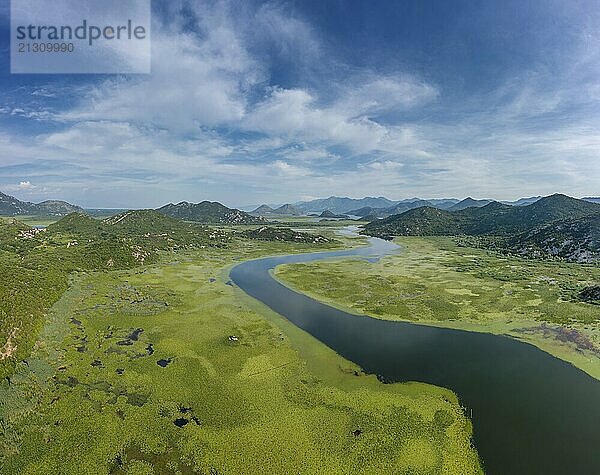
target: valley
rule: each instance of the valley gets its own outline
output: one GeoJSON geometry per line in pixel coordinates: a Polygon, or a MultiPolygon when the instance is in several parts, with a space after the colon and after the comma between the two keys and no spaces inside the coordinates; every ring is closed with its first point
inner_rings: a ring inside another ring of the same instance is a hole
{"type": "MultiPolygon", "coordinates": [[[[393,469],[413,473],[447,472],[481,473],[478,455],[470,444],[471,424],[452,391],[424,384],[383,384],[248,296],[231,284],[227,273],[234,263],[261,256],[313,251],[316,244],[254,240],[231,236],[232,230],[221,231],[212,246],[210,236],[189,243],[183,227],[173,228],[170,247],[152,250],[145,260],[134,265],[113,258],[114,268],[80,268],[70,274],[68,290],[36,321],[40,329],[29,355],[18,332],[19,360],[14,362],[0,386],[1,464],[3,473],[290,473],[302,465],[304,473],[385,473],[393,469]],[[78,453],[77,457],[65,459],[64,453],[78,453]]],[[[92,239],[98,229],[121,225],[120,233],[134,240],[148,233],[148,218],[158,235],[156,216],[136,214],[99,224],[73,216],[55,225],[61,234],[48,230],[43,244],[50,247],[49,236],[61,236],[64,252],[76,253],[79,246],[65,247],[74,237],[92,239]]],[[[360,244],[322,230],[332,241],[319,249],[360,244]]],[[[161,222],[167,233],[172,221],[161,222]]]]}
{"type": "MultiPolygon", "coordinates": [[[[596,204],[554,195],[521,205],[476,202],[473,206],[446,211],[425,205],[382,219],[354,219],[348,209],[358,200],[324,200],[319,206],[335,209],[283,205],[260,217],[212,202],[182,203],[146,210],[73,212],[65,216],[33,215],[24,207],[18,216],[5,217],[0,224],[1,282],[0,287],[0,372],[0,466],[8,473],[288,473],[303,465],[303,473],[480,473],[484,470],[526,470],[541,459],[540,447],[532,442],[529,459],[515,460],[500,424],[504,408],[502,392],[538,391],[568,382],[571,426],[562,420],[566,435],[577,429],[587,434],[597,414],[580,395],[596,392],[600,375],[600,329],[599,325],[596,204]],[[495,395],[480,393],[476,379],[491,378],[489,388],[498,383],[494,371],[465,379],[460,368],[467,351],[478,351],[482,344],[475,335],[492,338],[486,345],[503,357],[474,352],[482,370],[490,364],[509,368],[514,358],[524,358],[509,387],[498,387],[495,395]],[[251,289],[272,279],[269,272],[238,281],[240,269],[261,269],[262,262],[276,262],[273,275],[287,286],[256,294],[251,289]],[[556,377],[534,383],[530,365],[537,365],[556,377]],[[418,343],[430,331],[440,348],[420,347],[418,343]],[[389,250],[371,259],[367,243],[389,250]],[[62,454],[76,451],[82,455],[66,462],[62,454]],[[529,345],[512,347],[521,340],[544,351],[530,352],[529,345]],[[330,332],[330,312],[338,326],[330,332]],[[446,350],[454,357],[439,360],[446,350]]],[[[556,410],[554,395],[535,407],[523,403],[513,410],[523,414],[556,410]]],[[[522,445],[542,438],[541,434],[522,429],[522,445]]],[[[567,462],[559,456],[544,462],[557,470],[567,462]]],[[[594,467],[597,461],[582,454],[577,466],[594,467]]],[[[589,444],[569,448],[572,453],[587,454],[589,444]]]]}

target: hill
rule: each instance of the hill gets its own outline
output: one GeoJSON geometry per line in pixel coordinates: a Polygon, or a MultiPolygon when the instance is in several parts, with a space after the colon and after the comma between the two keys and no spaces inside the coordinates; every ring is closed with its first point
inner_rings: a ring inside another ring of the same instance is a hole
{"type": "Polygon", "coordinates": [[[155,210],[132,210],[101,220],[96,219],[81,213],[73,213],[50,225],[46,229],[44,235],[55,240],[82,243],[97,243],[104,240],[114,240],[143,248],[150,252],[158,250],[170,250],[175,248],[210,244],[218,236],[223,238],[223,234],[201,225],[184,221],[164,215],[155,210]]]}
{"type": "Polygon", "coordinates": [[[378,211],[386,209],[384,208],[375,208],[368,206],[364,207],[363,207],[356,209],[355,209],[348,211],[348,215],[363,217],[370,215],[375,216],[377,215],[378,211]]]}
{"type": "Polygon", "coordinates": [[[84,212],[84,210],[80,207],[61,200],[47,200],[42,202],[35,205],[37,213],[36,214],[51,216],[65,216],[71,213],[76,212],[84,212]]]}
{"type": "Polygon", "coordinates": [[[492,202],[482,207],[471,207],[452,212],[430,208],[419,208],[365,225],[363,233],[371,235],[388,237],[395,235],[487,235],[510,236],[529,231],[556,221],[568,219],[576,219],[600,214],[600,205],[557,194],[546,197],[526,206],[511,206],[496,202],[492,202]]]}
{"type": "Polygon", "coordinates": [[[343,214],[336,214],[332,212],[329,210],[324,210],[319,216],[320,218],[335,219],[344,219],[348,218],[348,216],[343,214]]]}
{"type": "Polygon", "coordinates": [[[103,219],[101,222],[104,226],[120,232],[134,233],[161,232],[186,230],[191,229],[189,225],[181,220],[162,214],[155,210],[148,210],[131,210],[103,219]]]}
{"type": "Polygon", "coordinates": [[[470,197],[468,197],[463,200],[447,208],[450,211],[458,211],[473,207],[482,207],[490,203],[492,200],[476,200],[470,197]]]}
{"type": "Polygon", "coordinates": [[[263,226],[256,229],[247,230],[242,232],[241,235],[246,238],[267,241],[279,241],[305,243],[324,243],[333,242],[333,241],[321,235],[296,231],[289,228],[281,227],[263,226]]]}
{"type": "Polygon", "coordinates": [[[583,263],[589,263],[600,262],[600,215],[582,218],[562,220],[521,234],[509,240],[507,244],[509,248],[521,255],[532,257],[544,257],[549,256],[562,258],[571,261],[583,263]]]}
{"type": "Polygon", "coordinates": [[[64,217],[60,220],[50,225],[46,228],[46,232],[50,234],[57,233],[72,234],[76,234],[80,236],[94,236],[106,231],[105,227],[102,222],[83,213],[75,212],[64,217]]]}
{"type": "Polygon", "coordinates": [[[196,204],[183,201],[177,204],[170,203],[156,210],[160,213],[167,216],[184,220],[206,224],[234,225],[247,224],[263,224],[267,222],[264,218],[251,215],[245,212],[235,209],[229,208],[217,202],[204,201],[196,204]]]}
{"type": "Polygon", "coordinates": [[[0,192],[0,215],[5,216],[33,215],[44,216],[65,216],[70,213],[75,212],[83,212],[83,209],[78,206],[73,205],[64,201],[56,200],[47,200],[37,204],[29,202],[25,202],[6,194],[0,192]]]}
{"type": "Polygon", "coordinates": [[[292,205],[290,204],[285,204],[273,210],[272,209],[272,214],[280,215],[293,216],[297,216],[302,214],[301,212],[292,205]]]}
{"type": "Polygon", "coordinates": [[[416,209],[422,207],[429,207],[438,208],[428,201],[424,200],[415,200],[411,201],[402,202],[387,208],[383,210],[383,213],[375,213],[381,216],[380,217],[403,213],[412,209],[416,209]]]}
{"type": "Polygon", "coordinates": [[[561,194],[555,194],[550,196],[543,198],[530,205],[516,208],[514,213],[523,220],[528,220],[530,224],[536,226],[546,224],[550,222],[562,219],[575,219],[594,215],[600,213],[600,204],[584,201],[561,194]]]}
{"type": "Polygon", "coordinates": [[[250,213],[251,215],[258,216],[268,216],[272,214],[274,210],[273,208],[265,204],[264,204],[251,211],[250,213]]]}
{"type": "Polygon", "coordinates": [[[21,201],[13,197],[0,192],[0,215],[7,216],[12,216],[33,214],[35,204],[21,201]]]}
{"type": "Polygon", "coordinates": [[[387,218],[371,222],[364,226],[363,233],[369,235],[388,239],[396,235],[455,235],[464,233],[462,223],[458,216],[450,212],[431,207],[421,207],[403,213],[399,215],[394,215],[387,218]]]}

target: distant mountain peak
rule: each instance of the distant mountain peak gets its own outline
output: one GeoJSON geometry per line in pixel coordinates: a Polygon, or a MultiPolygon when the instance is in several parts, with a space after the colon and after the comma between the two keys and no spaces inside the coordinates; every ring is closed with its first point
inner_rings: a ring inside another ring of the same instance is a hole
{"type": "Polygon", "coordinates": [[[489,235],[510,236],[529,231],[541,226],[547,226],[568,219],[589,218],[597,221],[600,216],[600,204],[592,203],[555,193],[526,206],[512,206],[494,201],[483,206],[467,207],[463,209],[446,211],[425,207],[417,208],[365,226],[365,232],[372,235],[386,236],[401,235],[489,235]]]}
{"type": "Polygon", "coordinates": [[[60,200],[46,200],[37,204],[29,202],[25,202],[4,193],[0,192],[0,215],[9,216],[29,215],[50,216],[65,216],[73,212],[83,212],[82,208],[60,200]]]}
{"type": "Polygon", "coordinates": [[[273,208],[265,204],[258,206],[257,208],[250,212],[251,215],[260,216],[264,216],[272,214],[274,210],[273,208]]]}
{"type": "Polygon", "coordinates": [[[187,221],[197,222],[207,224],[264,224],[268,222],[264,218],[252,215],[237,209],[229,208],[218,202],[211,202],[206,200],[195,204],[184,201],[177,204],[170,203],[156,210],[161,214],[187,221]]]}
{"type": "Polygon", "coordinates": [[[291,204],[287,203],[289,204],[284,204],[281,206],[273,210],[272,213],[275,214],[283,215],[294,216],[300,215],[301,213],[298,209],[291,204]]]}
{"type": "Polygon", "coordinates": [[[348,213],[352,210],[365,207],[380,208],[386,208],[398,203],[383,197],[367,197],[359,199],[344,197],[330,196],[329,198],[317,199],[293,204],[302,213],[320,213],[328,209],[333,213],[348,213]]]}
{"type": "Polygon", "coordinates": [[[459,211],[467,208],[476,207],[482,207],[488,204],[492,201],[488,199],[476,200],[471,197],[468,197],[448,208],[449,211],[459,211]]]}
{"type": "Polygon", "coordinates": [[[347,216],[342,214],[336,214],[329,210],[325,210],[318,216],[322,218],[336,219],[347,218],[347,216]]]}

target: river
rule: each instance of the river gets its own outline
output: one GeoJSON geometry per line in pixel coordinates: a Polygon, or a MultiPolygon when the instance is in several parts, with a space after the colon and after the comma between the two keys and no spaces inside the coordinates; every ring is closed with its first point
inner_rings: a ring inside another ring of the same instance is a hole
{"type": "Polygon", "coordinates": [[[376,374],[385,382],[419,381],[448,388],[456,392],[472,419],[474,428],[474,441],[486,472],[492,474],[600,474],[600,382],[577,368],[531,345],[509,337],[428,326],[405,322],[386,321],[341,311],[288,288],[273,278],[270,271],[280,264],[307,262],[336,257],[357,257],[376,259],[398,250],[398,245],[376,238],[369,238],[369,246],[350,250],[271,257],[244,262],[231,269],[230,277],[237,286],[322,342],[345,358],[356,363],[367,373],[376,374]]]}

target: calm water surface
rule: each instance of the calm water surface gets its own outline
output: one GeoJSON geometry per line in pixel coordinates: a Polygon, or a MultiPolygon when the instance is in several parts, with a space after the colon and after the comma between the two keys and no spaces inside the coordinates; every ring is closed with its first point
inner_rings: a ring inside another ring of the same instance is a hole
{"type": "Polygon", "coordinates": [[[385,321],[341,311],[293,291],[273,279],[269,271],[279,264],[307,262],[334,257],[355,256],[374,259],[397,250],[398,245],[372,237],[370,247],[351,250],[265,258],[242,263],[233,268],[230,275],[233,282],[248,294],[259,300],[346,358],[358,364],[368,373],[376,374],[386,381],[420,381],[452,389],[472,414],[475,444],[483,462],[486,473],[507,475],[518,474],[600,474],[600,382],[573,366],[530,345],[507,337],[398,322],[385,321]]]}

